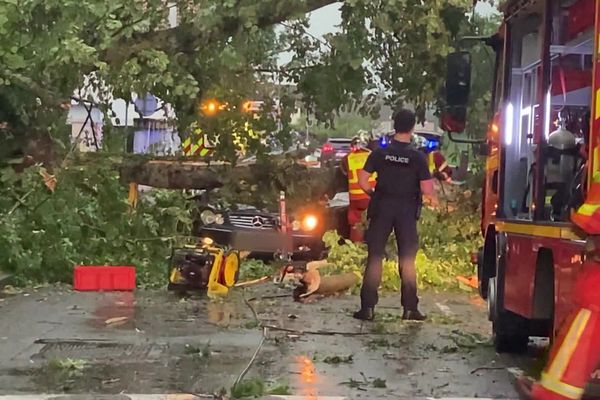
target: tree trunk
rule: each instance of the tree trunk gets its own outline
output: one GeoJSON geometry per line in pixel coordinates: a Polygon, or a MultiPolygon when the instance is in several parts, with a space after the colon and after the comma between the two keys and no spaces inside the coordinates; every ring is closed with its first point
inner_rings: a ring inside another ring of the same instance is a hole
{"type": "Polygon", "coordinates": [[[218,173],[208,168],[207,164],[203,162],[191,161],[159,161],[155,160],[146,162],[123,164],[120,170],[120,182],[125,185],[133,183],[159,188],[172,189],[184,189],[209,190],[217,188],[223,185],[222,181],[218,173]]]}

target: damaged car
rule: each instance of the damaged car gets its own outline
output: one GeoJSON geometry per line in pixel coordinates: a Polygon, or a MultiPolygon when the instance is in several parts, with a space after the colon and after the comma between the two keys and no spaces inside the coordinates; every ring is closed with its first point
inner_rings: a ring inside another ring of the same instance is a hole
{"type": "Polygon", "coordinates": [[[285,215],[278,211],[262,210],[253,206],[237,204],[233,206],[225,206],[204,201],[200,203],[195,215],[193,227],[193,235],[200,237],[207,237],[222,245],[226,245],[241,251],[248,251],[251,257],[266,259],[289,257],[294,260],[315,260],[322,259],[326,253],[326,249],[322,239],[325,232],[336,229],[343,237],[343,226],[346,222],[347,202],[343,201],[343,194],[328,202],[309,204],[297,210],[286,210],[285,215]]]}

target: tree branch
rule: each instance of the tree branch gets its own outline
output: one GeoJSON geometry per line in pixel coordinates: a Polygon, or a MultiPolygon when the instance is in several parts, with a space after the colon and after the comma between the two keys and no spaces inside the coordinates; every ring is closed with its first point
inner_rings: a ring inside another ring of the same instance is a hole
{"type": "Polygon", "coordinates": [[[290,19],[298,15],[310,12],[336,2],[335,0],[263,0],[258,7],[259,14],[255,20],[250,20],[243,15],[252,15],[252,13],[243,13],[245,8],[256,7],[256,1],[248,1],[246,5],[240,5],[235,16],[226,17],[211,25],[201,24],[185,23],[173,28],[137,34],[130,38],[120,40],[104,54],[104,59],[111,64],[121,64],[139,52],[152,49],[160,50],[168,54],[189,53],[200,47],[209,47],[213,44],[226,39],[241,31],[247,23],[252,23],[262,29],[290,19]]]}

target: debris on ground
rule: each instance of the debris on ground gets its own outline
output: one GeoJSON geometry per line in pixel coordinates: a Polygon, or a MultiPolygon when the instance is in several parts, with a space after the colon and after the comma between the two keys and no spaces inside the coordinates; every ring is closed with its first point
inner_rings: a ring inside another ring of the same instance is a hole
{"type": "Polygon", "coordinates": [[[113,317],[115,318],[110,318],[106,320],[105,321],[105,325],[110,326],[114,326],[121,325],[126,322],[128,321],[129,317],[113,317]]]}
{"type": "Polygon", "coordinates": [[[294,291],[294,300],[301,301],[312,295],[318,295],[327,296],[336,294],[346,292],[359,283],[360,277],[354,273],[343,273],[326,276],[321,276],[319,269],[328,265],[327,259],[313,262],[307,264],[305,272],[299,274],[299,282],[300,286],[294,291]]]}
{"type": "Polygon", "coordinates": [[[361,371],[361,375],[363,379],[362,382],[351,378],[349,381],[343,382],[340,384],[345,385],[358,390],[366,391],[367,387],[378,388],[386,388],[387,386],[386,380],[379,378],[368,379],[361,371]]]}
{"type": "Polygon", "coordinates": [[[254,398],[261,397],[265,395],[291,395],[291,390],[287,384],[275,383],[269,387],[265,381],[261,378],[254,378],[241,381],[231,390],[231,396],[233,399],[248,398],[254,398]]]}
{"type": "Polygon", "coordinates": [[[329,364],[337,365],[338,364],[352,364],[354,361],[354,357],[353,355],[343,356],[335,355],[337,356],[329,356],[324,358],[323,361],[324,363],[329,364]]]}

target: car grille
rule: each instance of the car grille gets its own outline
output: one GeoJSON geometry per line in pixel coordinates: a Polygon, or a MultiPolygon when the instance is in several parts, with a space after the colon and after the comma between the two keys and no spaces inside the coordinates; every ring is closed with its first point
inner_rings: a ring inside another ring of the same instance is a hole
{"type": "Polygon", "coordinates": [[[231,224],[236,227],[255,229],[272,230],[276,228],[276,222],[273,217],[254,215],[247,215],[233,214],[229,216],[229,218],[231,224]]]}

